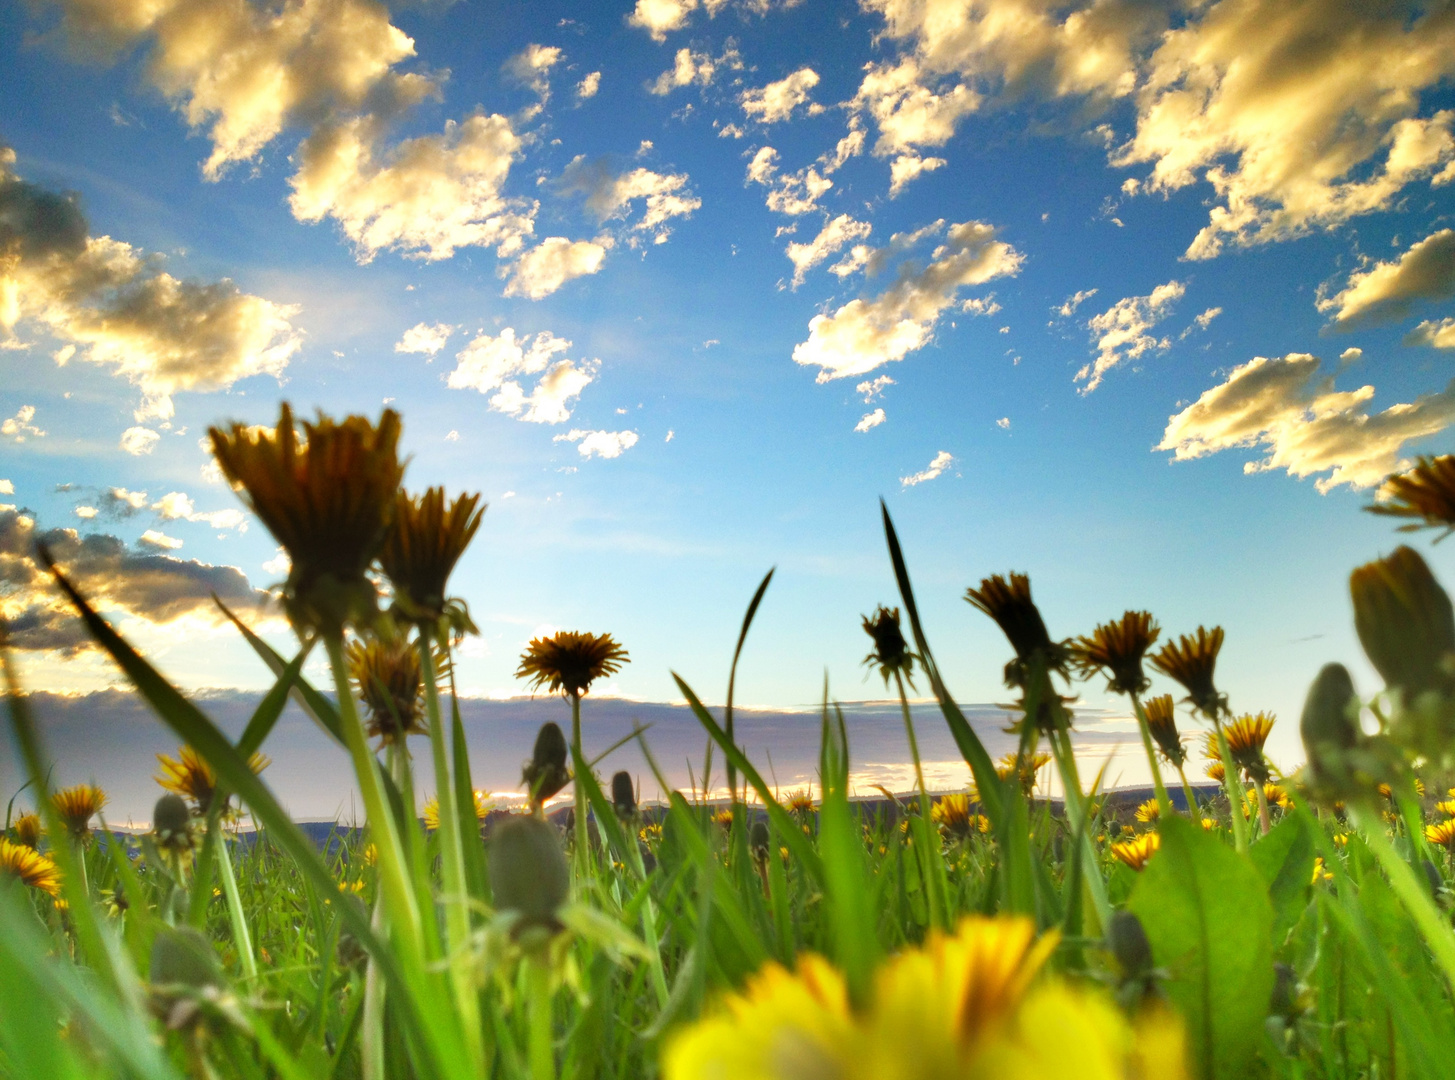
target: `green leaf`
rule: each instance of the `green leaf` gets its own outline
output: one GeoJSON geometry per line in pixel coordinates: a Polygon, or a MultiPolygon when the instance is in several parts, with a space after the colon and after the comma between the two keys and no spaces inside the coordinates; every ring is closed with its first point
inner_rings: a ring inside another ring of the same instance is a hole
{"type": "Polygon", "coordinates": [[[1169,972],[1166,993],[1187,1021],[1191,1060],[1203,1078],[1241,1078],[1261,1042],[1274,979],[1271,939],[1273,916],[1264,881],[1249,860],[1179,816],[1161,825],[1161,849],[1142,872],[1127,905],[1142,920],[1157,966],[1169,972]]]}
{"type": "Polygon", "coordinates": [[[1306,909],[1309,902],[1314,861],[1314,841],[1305,818],[1297,814],[1288,816],[1268,834],[1250,848],[1249,857],[1266,884],[1273,911],[1273,942],[1281,943],[1306,909]]]}

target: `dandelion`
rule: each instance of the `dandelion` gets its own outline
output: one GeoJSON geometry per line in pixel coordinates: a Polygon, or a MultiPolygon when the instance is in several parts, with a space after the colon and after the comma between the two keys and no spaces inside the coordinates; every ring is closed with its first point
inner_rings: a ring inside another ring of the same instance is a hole
{"type": "Polygon", "coordinates": [[[1214,674],[1217,657],[1224,640],[1224,632],[1220,626],[1209,631],[1199,625],[1195,636],[1182,634],[1176,642],[1168,641],[1149,661],[1154,668],[1178,682],[1188,691],[1189,701],[1209,718],[1215,718],[1226,702],[1214,685],[1214,674]]]}
{"type": "Polygon", "coordinates": [[[1334,879],[1334,875],[1326,869],[1326,865],[1322,856],[1316,856],[1313,868],[1311,884],[1316,886],[1322,882],[1332,882],[1334,879]]]}
{"type": "MultiPolygon", "coordinates": [[[[1394,791],[1388,783],[1379,783],[1376,789],[1379,794],[1392,803],[1394,802],[1394,791]]],[[[1416,776],[1413,780],[1413,786],[1417,797],[1423,798],[1427,792],[1423,780],[1416,776]]]]}
{"type": "Polygon", "coordinates": [[[1102,993],[1038,976],[1057,940],[1054,932],[1036,940],[1032,921],[1021,917],[963,919],[953,935],[933,931],[921,948],[903,951],[877,971],[871,1002],[859,1011],[852,1008],[844,976],[819,956],[803,954],[792,973],[774,962],[764,966],[738,993],[727,995],[716,1012],[677,1034],[665,1048],[662,1073],[666,1080],[701,1080],[708,1077],[755,1077],[764,1080],[830,1076],[848,1080],[903,1077],[933,1079],[992,1075],[1010,1080],[1063,1075],[1184,1077],[1181,1025],[1172,1020],[1165,1030],[1172,1036],[1154,1046],[1150,1034],[1134,1028],[1102,993]]]}
{"type": "Polygon", "coordinates": [[[1139,804],[1134,813],[1136,820],[1144,824],[1151,824],[1157,822],[1160,818],[1160,805],[1156,799],[1150,799],[1139,804]]]}
{"type": "Polygon", "coordinates": [[[553,722],[547,722],[540,728],[534,745],[532,758],[522,766],[522,781],[528,792],[528,799],[532,807],[537,809],[562,789],[572,779],[566,764],[568,750],[565,738],[559,726],[553,722]]]}
{"type": "Polygon", "coordinates": [[[180,795],[168,792],[161,797],[154,806],[152,828],[152,836],[158,848],[173,861],[174,869],[180,869],[180,859],[195,848],[197,839],[192,810],[180,795]]]}
{"type": "MultiPolygon", "coordinates": [[[[156,754],[162,773],[153,779],[166,791],[191,800],[193,813],[204,817],[210,812],[217,792],[217,779],[215,771],[191,746],[183,745],[175,759],[163,754],[156,754]]],[[[256,775],[272,764],[267,757],[255,751],[249,758],[249,766],[256,775]]],[[[224,816],[230,815],[230,807],[224,806],[221,811],[224,816]]]]}
{"type": "Polygon", "coordinates": [[[1051,755],[1040,751],[1023,758],[1017,753],[1009,753],[998,759],[996,771],[999,778],[1004,782],[1014,776],[1018,778],[1022,791],[1029,795],[1035,786],[1038,772],[1053,760],[1051,755]]]}
{"type": "Polygon", "coordinates": [[[1267,805],[1282,810],[1287,810],[1292,804],[1287,791],[1283,786],[1270,782],[1266,782],[1259,787],[1250,788],[1245,796],[1250,809],[1258,805],[1258,794],[1260,790],[1267,805]]]}
{"type": "Polygon", "coordinates": [[[1160,847],[1160,835],[1154,832],[1149,832],[1126,841],[1112,844],[1112,854],[1120,861],[1135,871],[1141,871],[1147,864],[1160,847]]]}
{"type": "Polygon", "coordinates": [[[403,636],[371,637],[349,643],[344,652],[351,685],[365,705],[369,718],[366,728],[368,736],[379,738],[384,745],[400,745],[408,736],[427,732],[422,706],[423,682],[419,651],[403,636]]]}
{"type": "Polygon", "coordinates": [[[1436,542],[1455,532],[1455,455],[1443,455],[1436,457],[1420,457],[1412,469],[1388,477],[1377,493],[1377,502],[1364,508],[1369,512],[1386,516],[1421,519],[1399,527],[1400,532],[1416,531],[1425,527],[1446,529],[1436,542]]]}
{"type": "Polygon", "coordinates": [[[909,649],[901,628],[901,616],[898,608],[889,608],[879,605],[873,617],[862,616],[863,629],[874,641],[874,649],[864,658],[863,665],[877,670],[884,680],[887,688],[891,678],[901,677],[913,687],[912,675],[916,656],[909,649]]]}
{"type": "Polygon", "coordinates": [[[1025,686],[1028,672],[1038,664],[1048,673],[1054,671],[1067,676],[1070,655],[1065,643],[1052,643],[1042,617],[1032,599],[1028,575],[1011,573],[1008,579],[998,574],[982,579],[979,589],[967,589],[965,596],[967,602],[993,619],[1010,642],[1017,656],[1006,665],[1004,676],[1006,685],[1013,688],[1025,686]]]}
{"type": "Polygon", "coordinates": [[[104,791],[90,784],[80,784],[52,793],[52,803],[70,835],[79,839],[90,836],[90,822],[105,806],[107,797],[104,791]]]}
{"type": "Polygon", "coordinates": [[[587,693],[592,683],[601,678],[615,673],[629,660],[627,652],[610,635],[561,631],[552,636],[532,639],[523,654],[515,677],[528,680],[533,689],[545,686],[550,692],[558,692],[569,698],[579,698],[587,693]]]}
{"type": "Polygon", "coordinates": [[[1266,783],[1269,777],[1268,765],[1262,751],[1275,721],[1274,715],[1264,712],[1245,715],[1223,727],[1228,746],[1234,761],[1254,783],[1266,783]]]}
{"type": "Polygon", "coordinates": [[[16,840],[21,844],[32,849],[38,850],[41,833],[41,823],[38,814],[32,812],[23,814],[16,818],[13,823],[16,840]]]}
{"type": "Polygon", "coordinates": [[[1435,805],[1435,809],[1439,812],[1449,817],[1455,818],[1455,800],[1438,801],[1435,805]]]}
{"type": "Polygon", "coordinates": [[[813,814],[817,808],[810,791],[806,789],[791,793],[785,805],[789,811],[801,817],[807,817],[813,814]]]}
{"type": "Polygon", "coordinates": [[[730,829],[733,823],[734,817],[733,810],[730,806],[714,812],[711,816],[712,823],[720,827],[725,831],[730,829]]]}
{"type": "Polygon", "coordinates": [[[647,844],[652,845],[660,843],[663,833],[663,829],[661,823],[650,823],[642,826],[638,831],[638,836],[640,841],[647,844]]]}
{"type": "Polygon", "coordinates": [[[394,587],[394,609],[404,621],[424,626],[446,621],[459,632],[475,630],[462,601],[445,598],[449,576],[479,528],[486,508],[480,504],[480,495],[459,495],[447,507],[443,487],[430,487],[421,496],[412,496],[401,490],[396,494],[393,521],[379,554],[379,564],[394,587]]]}
{"type": "MultiPolygon", "coordinates": [[[[481,789],[474,789],[473,794],[473,801],[477,822],[483,822],[495,806],[489,792],[481,789]]],[[[439,801],[437,797],[431,796],[425,803],[422,809],[422,816],[426,829],[432,831],[438,830],[440,825],[439,801]]]]}
{"type": "Polygon", "coordinates": [[[1086,678],[1100,671],[1107,675],[1109,692],[1137,696],[1151,685],[1142,668],[1144,655],[1160,634],[1160,629],[1150,613],[1142,611],[1126,611],[1120,620],[1098,625],[1091,636],[1080,636],[1070,647],[1070,657],[1086,678]]]}
{"type": "Polygon", "coordinates": [[[968,837],[972,831],[987,832],[989,827],[988,820],[981,815],[971,813],[969,795],[961,793],[947,795],[935,800],[931,812],[931,820],[948,836],[960,839],[968,837]]]}
{"type": "Polygon", "coordinates": [[[296,626],[337,636],[346,625],[373,619],[378,595],[366,572],[383,545],[395,511],[395,502],[404,468],[398,457],[400,418],[393,410],[384,410],[377,425],[356,414],[338,422],[320,412],[315,422],[303,421],[300,441],[290,407],[284,402],[274,431],[236,424],[208,431],[214,455],[225,477],[242,492],[249,505],[290,557],[291,568],[283,589],[285,609],[296,626]]]}
{"type": "Polygon", "coordinates": [[[1447,820],[1438,823],[1425,826],[1424,832],[1425,838],[1429,843],[1444,847],[1448,850],[1455,851],[1455,820],[1447,820]]]}
{"type": "Polygon", "coordinates": [[[61,879],[59,869],[51,859],[25,844],[13,842],[7,838],[0,837],[0,875],[16,878],[23,884],[54,897],[59,895],[61,879]]]}
{"type": "Polygon", "coordinates": [[[1175,767],[1181,768],[1186,759],[1186,752],[1176,726],[1173,697],[1169,694],[1152,697],[1142,703],[1149,730],[1164,757],[1175,767]]]}
{"type": "Polygon", "coordinates": [[[1209,778],[1221,783],[1225,780],[1225,767],[1221,761],[1213,761],[1208,763],[1205,769],[1205,775],[1209,778]]]}

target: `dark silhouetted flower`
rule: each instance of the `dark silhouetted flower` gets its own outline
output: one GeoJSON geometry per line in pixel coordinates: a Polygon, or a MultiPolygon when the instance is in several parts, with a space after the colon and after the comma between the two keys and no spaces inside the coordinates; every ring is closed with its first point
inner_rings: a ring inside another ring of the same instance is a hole
{"type": "Polygon", "coordinates": [[[608,634],[561,631],[550,637],[533,639],[522,655],[515,677],[527,679],[534,689],[544,686],[567,697],[578,697],[585,694],[595,680],[618,671],[629,660],[627,652],[608,634]]]}
{"type": "Polygon", "coordinates": [[[1186,758],[1186,753],[1176,726],[1173,697],[1169,694],[1151,698],[1142,703],[1149,730],[1164,757],[1175,767],[1182,767],[1186,758]]]}
{"type": "Polygon", "coordinates": [[[485,509],[478,494],[458,496],[446,506],[443,488],[433,486],[417,497],[400,490],[396,497],[393,521],[379,555],[380,565],[394,587],[394,608],[404,621],[423,624],[448,620],[456,632],[475,631],[463,602],[445,597],[449,576],[479,528],[485,509]]]}
{"type": "Polygon", "coordinates": [[[916,657],[910,650],[902,632],[899,608],[889,608],[880,604],[872,617],[863,615],[862,622],[863,628],[874,642],[874,649],[862,662],[872,669],[877,669],[883,678],[887,687],[892,677],[898,673],[913,687],[912,674],[916,657]]]}
{"type": "Polygon", "coordinates": [[[1224,639],[1222,627],[1214,627],[1210,631],[1200,626],[1195,635],[1181,635],[1176,642],[1167,642],[1160,651],[1148,659],[1153,667],[1177,681],[1188,691],[1188,700],[1208,717],[1215,717],[1224,706],[1224,697],[1218,693],[1214,683],[1216,660],[1224,639]]]}
{"type": "Polygon", "coordinates": [[[1005,682],[1008,687],[1025,687],[1029,670],[1039,661],[1046,672],[1055,671],[1067,676],[1068,653],[1064,644],[1052,642],[1040,613],[1032,599],[1029,578],[1024,574],[1010,573],[1009,579],[997,574],[983,579],[978,589],[967,589],[965,597],[967,602],[993,619],[1009,640],[1017,655],[1005,668],[1005,682]]]}
{"type": "Polygon", "coordinates": [[[1141,694],[1151,683],[1143,671],[1142,662],[1147,649],[1157,640],[1160,630],[1152,616],[1144,611],[1126,611],[1120,620],[1098,625],[1092,635],[1079,637],[1071,646],[1072,659],[1086,678],[1100,670],[1107,674],[1109,690],[1114,693],[1141,694]]]}
{"type": "Polygon", "coordinates": [[[1400,527],[1399,531],[1413,531],[1428,527],[1446,529],[1436,542],[1455,531],[1455,455],[1443,455],[1436,457],[1420,457],[1414,467],[1407,471],[1389,476],[1379,490],[1379,500],[1364,509],[1376,514],[1420,520],[1400,527]]]}

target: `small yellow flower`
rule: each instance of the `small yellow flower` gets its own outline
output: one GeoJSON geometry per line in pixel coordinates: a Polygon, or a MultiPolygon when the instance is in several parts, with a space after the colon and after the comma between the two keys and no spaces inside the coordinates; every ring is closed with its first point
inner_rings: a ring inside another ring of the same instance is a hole
{"type": "Polygon", "coordinates": [[[1107,674],[1109,692],[1125,694],[1139,694],[1151,685],[1143,670],[1143,657],[1159,635],[1160,629],[1150,613],[1143,611],[1126,611],[1120,620],[1098,625],[1091,636],[1081,636],[1071,646],[1071,657],[1085,678],[1101,670],[1107,674]]]}
{"type": "Polygon", "coordinates": [[[12,876],[18,879],[24,884],[55,897],[59,895],[60,883],[60,871],[51,859],[28,846],[14,842],[0,836],[0,874],[12,876]]]}
{"type": "Polygon", "coordinates": [[[1147,864],[1160,847],[1160,835],[1154,832],[1148,832],[1130,840],[1112,845],[1112,854],[1120,861],[1135,871],[1141,871],[1147,864]]]}
{"type": "Polygon", "coordinates": [[[90,784],[81,784],[57,791],[52,796],[52,803],[72,837],[82,838],[90,835],[90,822],[105,806],[107,797],[104,791],[90,784]]]}
{"type": "Polygon", "coordinates": [[[1348,843],[1348,834],[1342,833],[1336,833],[1333,837],[1335,845],[1342,848],[1346,847],[1348,843]]]}
{"type": "Polygon", "coordinates": [[[1200,625],[1195,635],[1181,635],[1176,642],[1168,642],[1148,660],[1154,668],[1178,682],[1188,691],[1188,700],[1206,715],[1213,716],[1222,708],[1224,699],[1213,684],[1216,661],[1224,639],[1222,627],[1214,627],[1210,632],[1200,625]]]}
{"type": "Polygon", "coordinates": [[[726,830],[731,828],[734,818],[733,812],[732,808],[728,807],[714,812],[711,816],[711,821],[716,825],[726,830]]]}
{"type": "Polygon", "coordinates": [[[931,807],[931,819],[948,836],[962,839],[969,836],[972,830],[977,830],[983,833],[988,831],[988,821],[981,815],[971,813],[969,796],[962,793],[946,795],[936,800],[931,807]],[[981,821],[985,821],[985,825],[981,828],[981,821]]]}
{"type": "Polygon", "coordinates": [[[1206,766],[1205,771],[1205,775],[1214,780],[1220,783],[1225,779],[1225,767],[1221,761],[1213,761],[1206,766]]]}
{"type": "MultiPolygon", "coordinates": [[[[1263,785],[1264,798],[1270,807],[1282,810],[1288,809],[1291,804],[1286,788],[1270,782],[1263,785]]],[[[1250,809],[1257,806],[1257,797],[1255,788],[1249,788],[1245,796],[1250,809]]]]}
{"type": "MultiPolygon", "coordinates": [[[[1394,797],[1393,790],[1389,784],[1385,783],[1380,783],[1377,787],[1378,793],[1393,803],[1394,797]]],[[[1426,793],[1425,785],[1419,777],[1415,777],[1413,784],[1417,796],[1423,798],[1426,793]]]]}
{"type": "Polygon", "coordinates": [[[629,662],[627,651],[608,634],[597,635],[587,632],[560,631],[548,638],[534,638],[522,655],[515,677],[527,679],[534,689],[544,686],[567,697],[583,696],[595,680],[617,672],[623,663],[629,662]]]}
{"type": "Polygon", "coordinates": [[[1154,799],[1150,799],[1143,802],[1136,808],[1134,817],[1141,823],[1148,824],[1158,821],[1160,817],[1160,804],[1154,799]]]}
{"type": "Polygon", "coordinates": [[[1435,805],[1435,809],[1439,812],[1449,817],[1455,818],[1455,800],[1438,801],[1435,805]]]}
{"type": "Polygon", "coordinates": [[[377,865],[378,850],[375,844],[371,842],[364,846],[361,852],[361,857],[365,864],[372,867],[377,865]]]}
{"type": "Polygon", "coordinates": [[[649,844],[655,844],[661,841],[663,832],[661,823],[651,823],[643,826],[639,831],[639,839],[643,842],[649,844]]]}
{"type": "Polygon", "coordinates": [[[1429,843],[1439,845],[1451,850],[1455,850],[1455,818],[1426,826],[1424,831],[1426,839],[1429,843]]]}
{"type": "Polygon", "coordinates": [[[1016,753],[1008,753],[999,758],[996,769],[997,775],[1002,781],[1007,781],[1014,775],[1018,775],[1021,788],[1027,795],[1034,789],[1039,771],[1052,761],[1052,755],[1041,751],[1023,759],[1016,753]]]}
{"type": "MultiPolygon", "coordinates": [[[[156,755],[163,773],[153,778],[165,790],[191,800],[193,812],[203,817],[210,811],[217,786],[216,771],[190,746],[185,745],[180,748],[176,760],[164,754],[156,755]]],[[[249,759],[249,766],[255,774],[260,773],[272,762],[265,756],[255,751],[249,759]]],[[[228,816],[229,808],[224,808],[223,814],[228,816]]]]}
{"type": "Polygon", "coordinates": [[[1334,875],[1325,868],[1323,857],[1319,856],[1315,860],[1312,876],[1311,884],[1317,885],[1321,882],[1330,882],[1334,880],[1334,875]]]}
{"type": "MultiPolygon", "coordinates": [[[[473,798],[476,816],[478,821],[484,821],[494,807],[494,803],[487,791],[480,789],[474,789],[473,798]]],[[[437,797],[431,796],[424,805],[422,813],[426,829],[433,831],[439,829],[439,803],[437,797]]]]}
{"type": "Polygon", "coordinates": [[[41,823],[38,814],[32,812],[23,814],[16,818],[13,823],[13,828],[18,842],[33,849],[38,849],[41,833],[41,823]]]}

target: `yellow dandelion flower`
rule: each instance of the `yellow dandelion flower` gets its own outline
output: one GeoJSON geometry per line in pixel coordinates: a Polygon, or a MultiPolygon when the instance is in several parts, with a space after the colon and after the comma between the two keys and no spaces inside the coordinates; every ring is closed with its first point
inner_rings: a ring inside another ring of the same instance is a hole
{"type": "Polygon", "coordinates": [[[532,639],[523,654],[515,677],[527,679],[533,688],[546,687],[567,697],[579,697],[587,693],[591,684],[598,679],[617,672],[629,659],[627,652],[610,634],[595,634],[584,632],[560,631],[550,637],[532,639]]]}
{"type": "Polygon", "coordinates": [[[364,704],[369,717],[366,727],[368,734],[387,744],[399,742],[411,735],[428,732],[423,710],[424,688],[418,647],[402,636],[376,637],[350,642],[344,651],[351,685],[364,704]]]}
{"type": "Polygon", "coordinates": [[[245,499],[291,558],[291,568],[284,589],[284,605],[296,626],[335,633],[376,611],[377,593],[366,572],[383,545],[395,511],[395,502],[404,467],[397,454],[401,420],[394,410],[384,410],[377,425],[359,415],[337,421],[320,413],[314,422],[302,421],[303,436],[300,440],[289,405],[283,403],[277,427],[271,431],[238,424],[209,430],[213,453],[225,477],[244,493],[245,499]]]}
{"type": "Polygon", "coordinates": [[[1091,636],[1080,636],[1071,646],[1071,658],[1086,678],[1100,671],[1107,675],[1109,692],[1125,694],[1140,694],[1151,685],[1143,669],[1143,657],[1159,635],[1160,629],[1150,613],[1143,611],[1126,611],[1120,620],[1098,625],[1091,636]]]}
{"type": "Polygon", "coordinates": [[[1415,465],[1407,471],[1388,476],[1378,493],[1378,501],[1364,508],[1368,511],[1377,514],[1420,520],[1400,527],[1399,531],[1414,531],[1424,527],[1444,528],[1447,536],[1455,527],[1455,455],[1442,455],[1437,457],[1419,457],[1415,465]]]}
{"type": "Polygon", "coordinates": [[[377,866],[377,861],[378,853],[376,845],[371,842],[364,846],[361,852],[361,857],[366,865],[371,866],[377,866]]]}
{"type": "Polygon", "coordinates": [[[22,814],[13,821],[13,827],[17,841],[23,845],[34,849],[38,849],[42,830],[39,815],[33,812],[22,814]]]}
{"type": "Polygon", "coordinates": [[[652,823],[642,826],[638,833],[639,839],[643,842],[649,844],[655,844],[661,842],[663,830],[661,823],[652,823]]]}
{"type": "Polygon", "coordinates": [[[108,798],[103,790],[90,784],[81,784],[57,791],[51,796],[53,805],[71,835],[78,838],[88,836],[90,832],[90,822],[105,806],[108,798]]]}
{"type": "MultiPolygon", "coordinates": [[[[494,807],[494,803],[489,792],[476,788],[473,793],[474,806],[477,820],[483,822],[494,807]]],[[[425,803],[422,810],[422,816],[427,830],[434,831],[439,828],[439,803],[437,797],[431,796],[425,803]]]]}
{"type": "Polygon", "coordinates": [[[1261,712],[1242,716],[1224,727],[1224,731],[1230,753],[1234,761],[1250,779],[1258,783],[1268,781],[1269,771],[1263,752],[1263,748],[1275,722],[1273,714],[1261,712]]]}
{"type": "Polygon", "coordinates": [[[1137,821],[1148,824],[1158,821],[1160,817],[1160,804],[1154,799],[1150,799],[1141,803],[1136,809],[1134,815],[1137,821]]]}
{"type": "Polygon", "coordinates": [[[1213,716],[1222,708],[1224,699],[1213,684],[1216,661],[1224,639],[1222,627],[1215,627],[1210,631],[1200,626],[1195,635],[1181,635],[1176,642],[1169,641],[1149,661],[1154,668],[1178,682],[1188,691],[1188,700],[1206,715],[1213,716]]]}
{"type": "Polygon", "coordinates": [[[1201,818],[1201,823],[1204,831],[1213,831],[1218,827],[1218,823],[1212,819],[1207,817],[1201,818]]]}
{"type": "Polygon", "coordinates": [[[1205,769],[1205,775],[1211,779],[1220,783],[1225,779],[1225,767],[1221,761],[1213,761],[1208,764],[1205,769]]]}
{"type": "MultiPolygon", "coordinates": [[[[1394,795],[1391,786],[1387,783],[1381,783],[1377,785],[1377,792],[1389,801],[1394,802],[1394,795]]],[[[1419,798],[1423,798],[1426,793],[1425,785],[1419,777],[1415,777],[1413,784],[1416,794],[1419,798]]]]}
{"type": "Polygon", "coordinates": [[[1317,885],[1321,882],[1330,882],[1334,880],[1334,875],[1326,869],[1322,856],[1316,856],[1312,874],[1311,884],[1317,885]]]}
{"type": "Polygon", "coordinates": [[[1424,831],[1426,840],[1430,843],[1455,851],[1455,820],[1447,820],[1435,824],[1427,825],[1424,831]]]}
{"type": "Polygon", "coordinates": [[[815,812],[816,806],[810,791],[802,790],[791,794],[785,804],[786,808],[792,812],[805,817],[815,812]]]}
{"type": "MultiPolygon", "coordinates": [[[[1280,785],[1269,782],[1263,785],[1264,797],[1270,808],[1285,810],[1291,805],[1287,790],[1280,785]]],[[[1249,788],[1245,795],[1250,811],[1257,807],[1257,796],[1255,788],[1249,788]]]]}
{"type": "Polygon", "coordinates": [[[714,812],[711,816],[712,822],[725,830],[730,828],[733,823],[734,817],[732,808],[728,807],[714,812]]]}
{"type": "Polygon", "coordinates": [[[1007,781],[1014,775],[1018,776],[1022,790],[1028,794],[1034,789],[1039,771],[1052,761],[1052,757],[1049,753],[1039,752],[1022,759],[1018,753],[1008,753],[999,758],[996,769],[997,775],[1002,781],[1007,781]]]}
{"type": "Polygon", "coordinates": [[[1135,871],[1141,871],[1147,864],[1160,847],[1160,835],[1154,832],[1149,832],[1129,840],[1112,845],[1112,854],[1120,861],[1135,871]]]}
{"type": "Polygon", "coordinates": [[[1435,808],[1437,812],[1444,814],[1448,817],[1455,817],[1455,800],[1444,800],[1436,803],[1435,808]]]}
{"type": "Polygon", "coordinates": [[[1143,710],[1150,732],[1164,757],[1175,767],[1181,767],[1186,759],[1186,752],[1176,726],[1174,702],[1170,694],[1155,696],[1143,702],[1143,710]]]}
{"type": "Polygon", "coordinates": [[[394,608],[405,621],[422,624],[435,623],[450,616],[458,630],[474,630],[462,601],[447,599],[445,595],[450,574],[479,528],[485,509],[478,494],[457,496],[447,507],[443,487],[430,487],[420,496],[411,496],[401,490],[396,496],[393,521],[379,555],[379,564],[394,587],[394,608]]]}
{"type": "MultiPolygon", "coordinates": [[[[973,815],[970,810],[970,801],[968,795],[961,793],[942,796],[935,800],[931,808],[931,820],[947,835],[958,838],[970,836],[973,815]]],[[[901,824],[907,826],[907,821],[901,824]]]]}
{"type": "Polygon", "coordinates": [[[60,883],[60,871],[52,860],[31,847],[0,837],[0,875],[7,875],[18,879],[24,884],[55,897],[59,895],[60,883]]]}
{"type": "Polygon", "coordinates": [[[1341,848],[1346,847],[1348,842],[1348,834],[1342,833],[1336,833],[1333,837],[1335,845],[1341,848]]]}
{"type": "MultiPolygon", "coordinates": [[[[194,813],[202,817],[210,812],[217,787],[216,772],[191,746],[184,745],[180,748],[176,760],[164,754],[156,754],[162,773],[153,779],[165,790],[192,801],[194,813]]],[[[255,751],[250,757],[249,764],[255,774],[264,770],[272,762],[265,756],[255,751]]]]}

